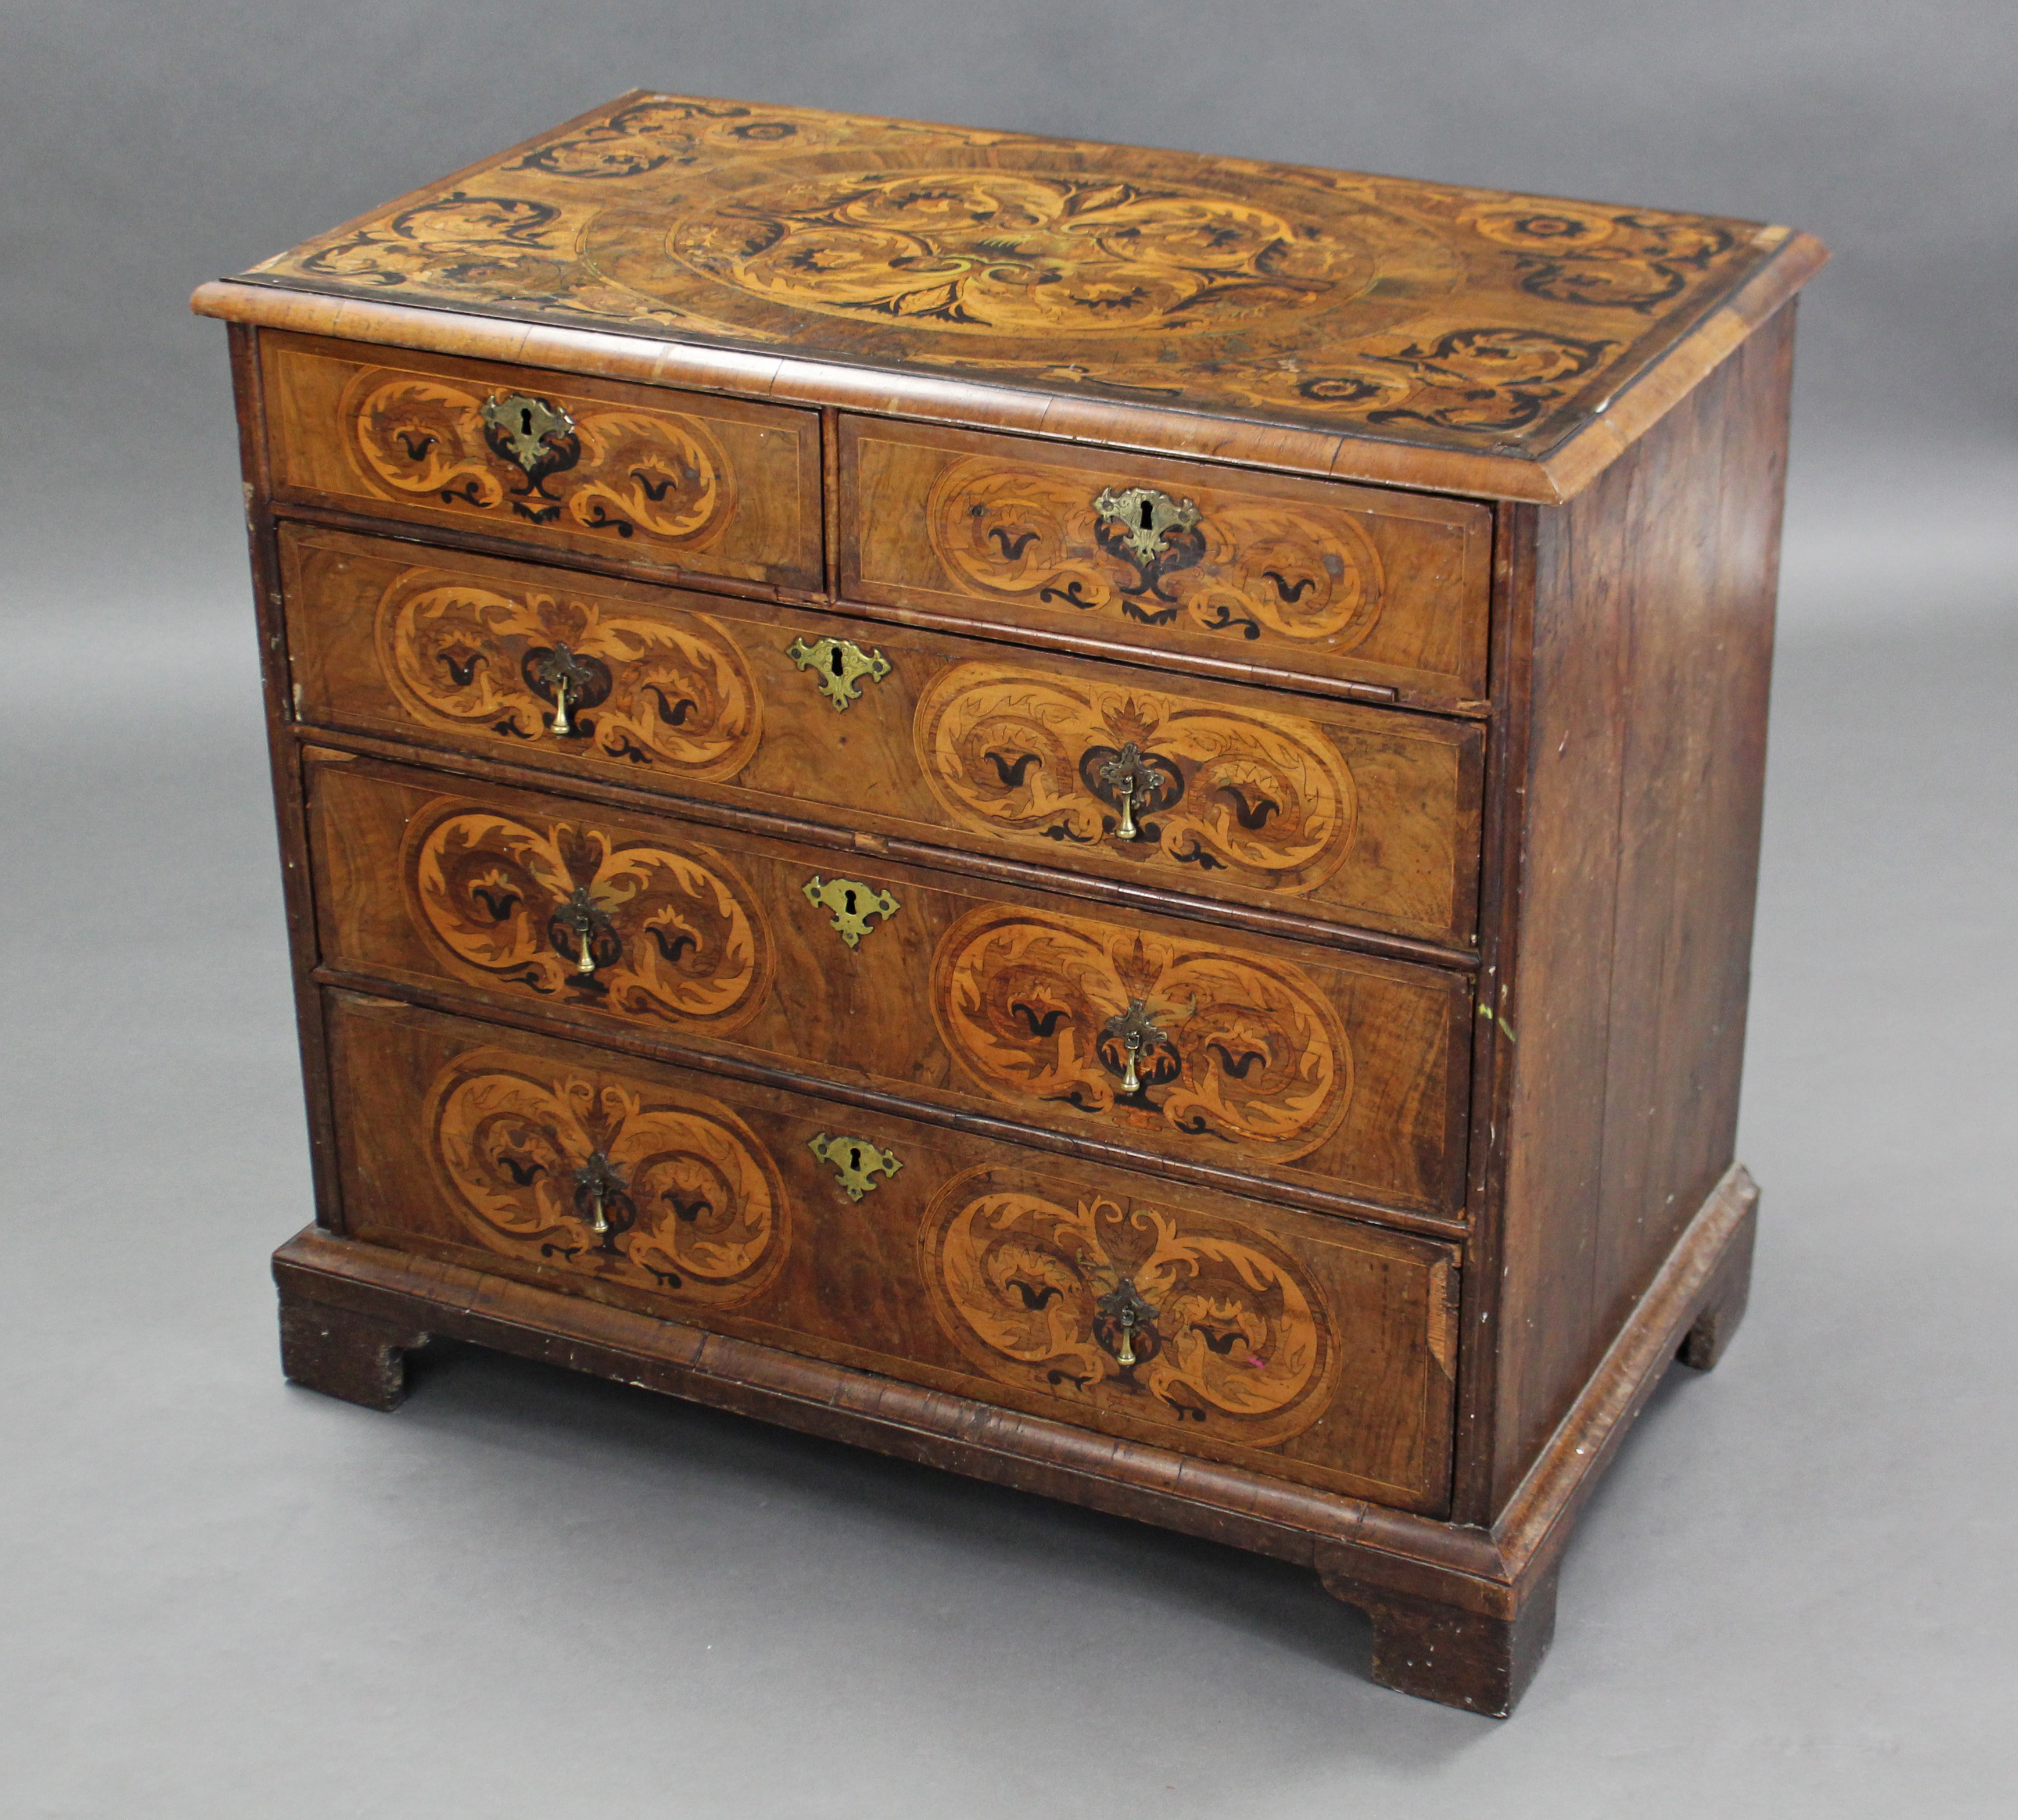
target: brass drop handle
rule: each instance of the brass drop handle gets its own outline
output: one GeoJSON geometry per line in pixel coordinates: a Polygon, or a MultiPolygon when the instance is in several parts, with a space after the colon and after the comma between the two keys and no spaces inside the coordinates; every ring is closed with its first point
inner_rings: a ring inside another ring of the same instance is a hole
{"type": "Polygon", "coordinates": [[[1102,1037],[1118,1040],[1123,1053],[1122,1092],[1130,1097],[1141,1091],[1141,1062],[1143,1052],[1150,1044],[1167,1042],[1167,1034],[1152,1022],[1148,1015],[1145,1000],[1133,1000],[1125,1012],[1109,1019],[1102,1029],[1102,1037]]]}
{"type": "Polygon", "coordinates": [[[1159,1311],[1143,1297],[1130,1278],[1123,1278],[1116,1288],[1098,1298],[1095,1306],[1097,1314],[1119,1330],[1119,1340],[1114,1352],[1117,1363],[1126,1368],[1139,1362],[1134,1344],[1137,1330],[1148,1329],[1155,1319],[1159,1311]]]}
{"type": "Polygon", "coordinates": [[[607,1250],[614,1249],[609,1243],[612,1233],[620,1228],[609,1220],[609,1197],[624,1195],[627,1185],[613,1167],[606,1152],[599,1149],[570,1172],[576,1189],[575,1205],[578,1216],[585,1210],[590,1228],[607,1250]]]}
{"type": "Polygon", "coordinates": [[[570,697],[578,707],[586,691],[595,680],[595,673],[565,642],[559,642],[531,666],[534,679],[552,691],[556,709],[548,729],[555,738],[572,737],[576,730],[570,716],[570,697]]]}
{"type": "Polygon", "coordinates": [[[1134,741],[1126,742],[1116,756],[1101,766],[1097,774],[1101,783],[1116,794],[1121,813],[1115,833],[1120,839],[1133,841],[1140,837],[1141,829],[1134,817],[1138,802],[1145,810],[1152,806],[1164,789],[1165,775],[1147,762],[1144,754],[1134,741]]]}
{"type": "Polygon", "coordinates": [[[585,887],[578,887],[567,903],[562,906],[557,917],[575,936],[577,950],[574,969],[577,976],[593,975],[599,965],[593,948],[599,917],[585,887]]]}

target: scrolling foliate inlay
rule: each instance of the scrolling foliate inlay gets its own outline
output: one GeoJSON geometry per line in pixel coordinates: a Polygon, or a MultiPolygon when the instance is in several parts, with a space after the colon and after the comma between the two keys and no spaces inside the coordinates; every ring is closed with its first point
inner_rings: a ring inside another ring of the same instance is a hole
{"type": "Polygon", "coordinates": [[[1336,747],[1310,721],[1267,708],[1222,707],[1130,685],[1065,682],[1015,665],[968,662],[940,674],[918,701],[913,744],[923,774],[948,812],[963,825],[985,832],[1047,840],[1065,848],[1101,844],[1105,852],[1270,889],[1302,893],[1324,882],[1344,860],[1353,838],[1358,801],[1351,774],[1336,747]],[[1131,747],[1137,784],[1124,806],[1117,783],[1131,747]]]}
{"type": "Polygon", "coordinates": [[[1256,1446],[1275,1444],[1308,1427],[1329,1406],[1340,1366],[1322,1297],[1287,1256],[1261,1236],[1228,1221],[1091,1196],[1063,1205],[1019,1180],[1019,1171],[982,1168],[947,1185],[928,1211],[920,1239],[924,1269],[942,1326],[988,1376],[1102,1411],[1196,1427],[1216,1439],[1256,1446]]]}
{"type": "Polygon", "coordinates": [[[667,96],[630,96],[542,141],[266,262],[249,280],[659,337],[801,349],[808,354],[1174,405],[1462,448],[1552,444],[1739,284],[1779,243],[1753,224],[1325,171],[793,109],[667,96]]]}
{"type": "Polygon", "coordinates": [[[933,550],[951,577],[980,593],[1051,610],[1249,640],[1289,640],[1308,652],[1337,656],[1353,650],[1375,626],[1385,584],[1378,552],[1349,514],[1337,508],[1289,500],[1205,491],[1198,518],[1170,534],[1157,553],[1146,558],[1112,531],[1079,471],[1047,465],[1007,465],[999,457],[976,455],[952,459],[936,477],[924,509],[933,550]]]}
{"type": "Polygon", "coordinates": [[[1151,935],[1048,911],[987,906],[964,916],[942,935],[934,953],[932,1008],[949,1051],[984,1089],[1002,1099],[1069,1105],[1127,1133],[1210,1139],[1217,1154],[1238,1146],[1245,1161],[1293,1160],[1319,1147],[1344,1120],[1352,1093],[1354,1061],[1338,1011],[1301,969],[1198,940],[1151,935]]]}
{"type": "Polygon", "coordinates": [[[486,1249],[513,1257],[562,1263],[614,1283],[675,1293],[714,1305],[743,1301],[764,1288],[783,1260],[788,1242],[787,1201],[776,1168],[759,1140],[729,1109],[707,1098],[603,1073],[587,1074],[493,1048],[460,1055],[433,1082],[423,1115],[428,1149],[441,1185],[467,1227],[486,1249]]]}
{"type": "Polygon", "coordinates": [[[761,1006],[772,968],[770,943],[747,888],[718,855],[696,847],[678,852],[566,821],[518,819],[481,805],[449,798],[414,818],[400,863],[413,919],[432,946],[479,979],[636,1020],[734,1029],[761,1006]]]}
{"type": "Polygon", "coordinates": [[[548,526],[609,533],[620,541],[640,534],[700,550],[718,541],[734,513],[735,483],[725,456],[703,425],[687,415],[571,402],[565,428],[545,434],[530,462],[514,454],[512,440],[485,418],[491,393],[430,376],[371,367],[360,371],[347,388],[338,412],[350,432],[359,473],[382,497],[548,526]]]}
{"type": "Polygon", "coordinates": [[[748,763],[761,737],[761,709],[754,681],[725,628],[709,617],[663,608],[648,617],[570,593],[503,590],[435,570],[408,570],[386,589],[376,615],[375,636],[380,670],[409,712],[424,722],[460,728],[478,726],[518,741],[559,738],[564,747],[702,780],[733,776],[748,763]],[[564,735],[552,661],[564,651],[586,678],[569,698],[564,735]]]}

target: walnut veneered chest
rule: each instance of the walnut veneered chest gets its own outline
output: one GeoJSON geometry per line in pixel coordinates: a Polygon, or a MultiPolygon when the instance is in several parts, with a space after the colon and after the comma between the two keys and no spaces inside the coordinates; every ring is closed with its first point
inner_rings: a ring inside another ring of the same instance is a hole
{"type": "Polygon", "coordinates": [[[288,1376],[377,1407],[398,1401],[404,1353],[439,1333],[535,1355],[1304,1562],[1375,1619],[1376,1677],[1429,1698],[1505,1713],[1548,1641],[1556,1567],[1577,1505],[1669,1360],[1710,1365],[1743,1308],[1756,1190],[1734,1161],[1795,293],[1825,255],[1806,236],[1730,220],[877,119],[635,93],[197,295],[230,324],[318,1195],[316,1221],[276,1256],[288,1376]]]}

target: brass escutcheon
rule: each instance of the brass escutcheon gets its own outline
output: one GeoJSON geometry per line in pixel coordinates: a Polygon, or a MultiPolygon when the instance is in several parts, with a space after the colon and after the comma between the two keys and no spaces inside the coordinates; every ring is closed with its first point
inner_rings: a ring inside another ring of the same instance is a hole
{"type": "Polygon", "coordinates": [[[879,649],[866,653],[851,641],[826,636],[809,645],[801,638],[795,638],[786,652],[801,669],[813,668],[820,686],[839,711],[844,711],[850,702],[859,698],[859,682],[864,678],[879,682],[894,667],[879,649]]]}
{"type": "Polygon", "coordinates": [[[879,1185],[871,1178],[877,1171],[892,1178],[903,1166],[892,1152],[881,1148],[865,1138],[844,1135],[830,1138],[823,1131],[808,1141],[808,1147],[817,1158],[834,1167],[839,1186],[851,1201],[859,1201],[866,1193],[879,1185]]]}
{"type": "Polygon", "coordinates": [[[595,679],[594,675],[565,642],[557,642],[552,652],[533,667],[537,680],[553,690],[556,711],[549,725],[555,737],[570,737],[575,730],[570,718],[570,697],[572,693],[578,707],[583,693],[595,679]]]}
{"type": "Polygon", "coordinates": [[[550,453],[547,445],[549,438],[571,435],[577,425],[565,408],[526,394],[495,394],[483,405],[479,414],[483,422],[497,432],[513,458],[530,474],[550,453]]]}
{"type": "Polygon", "coordinates": [[[1143,1297],[1130,1278],[1123,1278],[1115,1289],[1096,1299],[1096,1314],[1118,1330],[1118,1339],[1113,1348],[1117,1363],[1126,1368],[1138,1362],[1133,1344],[1137,1330],[1152,1329],[1159,1311],[1143,1297]]]}
{"type": "Polygon", "coordinates": [[[832,913],[833,927],[851,949],[855,948],[872,926],[869,919],[874,915],[887,920],[896,914],[901,906],[891,894],[855,881],[841,878],[825,882],[817,874],[802,888],[809,902],[832,913]]]}
{"type": "Polygon", "coordinates": [[[1138,487],[1120,490],[1108,487],[1092,501],[1096,515],[1121,528],[1119,541],[1127,545],[1145,567],[1153,564],[1163,552],[1164,539],[1170,531],[1186,530],[1197,524],[1202,514],[1195,502],[1188,498],[1179,502],[1159,490],[1138,487]]]}

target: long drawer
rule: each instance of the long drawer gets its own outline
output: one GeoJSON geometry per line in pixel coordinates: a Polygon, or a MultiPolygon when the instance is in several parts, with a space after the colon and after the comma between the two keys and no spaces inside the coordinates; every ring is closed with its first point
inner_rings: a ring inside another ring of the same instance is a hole
{"type": "Polygon", "coordinates": [[[594,556],[660,574],[682,573],[814,592],[825,585],[819,418],[814,412],[489,363],[271,333],[261,342],[269,447],[277,498],[594,556]]]}
{"type": "Polygon", "coordinates": [[[1026,639],[1069,639],[1127,648],[1152,660],[1236,673],[1250,667],[1414,704],[1478,711],[1485,707],[1492,514],[1483,505],[961,429],[843,417],[839,443],[837,584],[844,598],[997,628],[1026,639]]]}
{"type": "Polygon", "coordinates": [[[881,1116],[866,1120],[815,1101],[364,997],[329,995],[343,1222],[357,1237],[1134,1439],[1416,1511],[1441,1511],[1447,1494],[1459,1255],[1446,1245],[1027,1152],[1014,1145],[881,1116]]]}
{"type": "Polygon", "coordinates": [[[429,742],[571,775],[788,813],[819,812],[852,830],[899,835],[1463,946],[1474,931],[1483,730],[1451,719],[1239,688],[719,596],[712,598],[291,523],[280,540],[296,711],[305,722],[429,742]]]}
{"type": "Polygon", "coordinates": [[[533,1011],[597,1031],[751,1057],[817,1082],[870,1085],[913,1101],[1051,1129],[1155,1164],[1165,1159],[1340,1211],[1380,1207],[1450,1216],[1461,1209],[1471,983],[1463,974],[1218,930],[1149,914],[1095,917],[1078,901],[843,852],[600,809],[311,748],[306,783],[321,957],[339,975],[446,990],[463,1000],[533,1011]]]}

